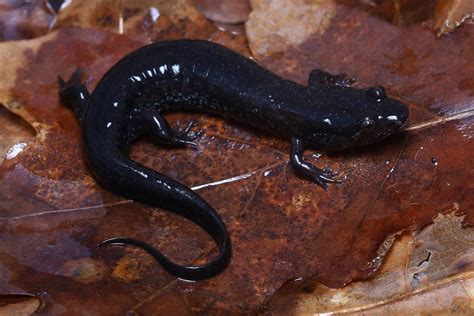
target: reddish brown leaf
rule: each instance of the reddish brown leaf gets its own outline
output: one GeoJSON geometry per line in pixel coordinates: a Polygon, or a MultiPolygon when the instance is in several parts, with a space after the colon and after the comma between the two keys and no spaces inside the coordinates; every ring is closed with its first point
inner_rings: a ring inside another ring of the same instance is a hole
{"type": "Polygon", "coordinates": [[[293,315],[327,313],[368,314],[372,315],[425,313],[457,315],[471,315],[473,312],[471,295],[474,290],[472,267],[474,256],[472,244],[474,233],[472,228],[461,228],[463,217],[456,215],[456,204],[452,212],[439,215],[434,219],[434,223],[418,233],[406,234],[389,238],[386,243],[391,245],[394,239],[398,239],[391,248],[382,269],[373,277],[365,281],[354,282],[341,289],[330,289],[312,280],[299,279],[284,285],[269,302],[266,310],[273,315],[293,315]]]}
{"type": "MultiPolygon", "coordinates": [[[[453,58],[448,52],[464,46],[463,52],[470,52],[474,47],[470,37],[474,29],[467,26],[451,36],[441,40],[419,25],[407,28],[399,28],[385,24],[376,18],[346,7],[339,6],[329,28],[323,30],[320,34],[309,36],[297,46],[287,46],[283,52],[264,51],[257,37],[261,34],[265,34],[266,30],[248,29],[251,49],[264,55],[259,56],[263,64],[285,76],[304,83],[310,70],[316,67],[334,73],[357,74],[358,86],[368,86],[380,84],[386,86],[389,94],[413,103],[410,122],[413,130],[395,152],[397,146],[390,147],[395,151],[390,155],[387,150],[373,168],[380,168],[385,158],[387,169],[367,169],[356,182],[364,184],[363,195],[360,186],[350,196],[343,212],[328,220],[314,242],[321,245],[318,256],[327,268],[317,274],[322,282],[334,286],[340,286],[352,278],[370,274],[380,264],[380,260],[370,262],[385,237],[414,224],[425,226],[439,212],[450,208],[453,202],[463,201],[461,208],[463,212],[469,213],[474,201],[469,198],[472,186],[464,174],[466,170],[464,163],[471,160],[468,153],[474,148],[469,134],[472,127],[472,103],[468,91],[460,86],[460,82],[467,82],[474,72],[474,67],[468,60],[472,58],[462,53],[453,58]],[[344,240],[336,248],[333,240],[336,232],[339,240],[344,240]],[[428,120],[439,123],[430,125],[422,125],[428,120]],[[455,122],[439,125],[450,118],[455,122]],[[432,127],[426,131],[416,127],[432,127]],[[338,278],[343,275],[347,276],[346,280],[338,278]],[[443,168],[441,158],[446,163],[443,168]],[[353,44],[357,37],[357,45],[353,44]]],[[[350,179],[357,178],[353,171],[349,171],[350,179]]],[[[283,45],[272,41],[273,46],[283,45]]],[[[469,166],[467,172],[474,172],[469,166]]],[[[265,14],[271,13],[266,7],[265,14]]]]}
{"type": "MultiPolygon", "coordinates": [[[[228,225],[233,243],[233,261],[227,270],[215,278],[196,283],[185,283],[168,276],[150,257],[133,248],[97,250],[95,244],[107,237],[124,235],[148,240],[178,262],[200,262],[212,254],[214,245],[206,234],[181,217],[123,199],[98,188],[82,160],[79,127],[70,111],[58,104],[55,75],[68,76],[78,64],[84,67],[92,88],[109,67],[126,53],[154,39],[177,38],[182,36],[220,38],[220,33],[201,18],[186,19],[178,8],[187,8],[184,2],[164,1],[158,21],[141,36],[136,36],[143,17],[139,10],[137,28],[125,28],[130,37],[90,30],[68,29],[35,40],[0,44],[0,103],[32,125],[38,135],[20,153],[0,166],[0,270],[6,277],[0,279],[0,293],[17,293],[18,289],[30,293],[45,292],[45,313],[123,314],[128,311],[148,314],[159,307],[161,312],[224,313],[256,312],[287,280],[311,276],[329,286],[340,286],[354,279],[370,276],[379,267],[390,245],[383,244],[387,237],[410,228],[427,226],[439,212],[450,210],[455,202],[471,223],[473,206],[472,131],[473,27],[465,24],[452,35],[437,39],[424,26],[397,27],[356,9],[329,4],[295,2],[307,6],[301,11],[288,7],[288,12],[272,12],[281,8],[275,2],[256,6],[247,27],[254,56],[265,66],[287,78],[304,83],[310,70],[317,67],[336,73],[344,72],[357,77],[359,88],[382,83],[390,94],[410,103],[411,115],[409,132],[372,147],[319,157],[308,154],[309,160],[340,172],[344,184],[331,186],[328,192],[296,176],[288,165],[288,142],[213,117],[191,114],[174,114],[167,117],[174,124],[195,120],[206,130],[196,150],[159,148],[147,142],[140,142],[131,149],[133,158],[192,187],[216,209],[228,225]],[[308,32],[304,29],[321,10],[328,13],[308,32]],[[287,32],[282,25],[291,25],[296,31],[287,32]],[[268,29],[278,33],[279,37],[270,37],[268,29]]],[[[245,51],[245,42],[227,34],[222,37],[227,45],[245,51]]]]}
{"type": "Polygon", "coordinates": [[[41,304],[40,299],[36,297],[31,295],[21,294],[16,294],[4,295],[0,294],[0,315],[12,315],[25,316],[33,314],[37,311],[41,304]]]}
{"type": "Polygon", "coordinates": [[[360,8],[372,14],[383,17],[395,25],[404,26],[408,26],[424,22],[432,27],[439,36],[453,31],[462,24],[474,20],[474,2],[471,0],[376,0],[372,1],[358,0],[336,0],[337,3],[360,8]]]}
{"type": "Polygon", "coordinates": [[[231,24],[241,23],[247,20],[250,9],[249,0],[225,0],[221,1],[207,0],[191,0],[191,4],[192,3],[202,12],[204,16],[213,21],[222,23],[231,24]]]}
{"type": "Polygon", "coordinates": [[[163,0],[158,2],[149,0],[145,1],[132,1],[112,0],[108,1],[95,0],[91,1],[74,1],[59,13],[55,28],[75,26],[111,31],[121,34],[129,34],[133,37],[152,41],[177,39],[182,38],[209,39],[226,45],[244,54],[249,54],[246,44],[246,38],[241,35],[235,35],[219,30],[217,26],[207,20],[197,9],[190,5],[187,0],[163,0]]]}
{"type": "Polygon", "coordinates": [[[47,5],[47,1],[43,0],[24,1],[10,0],[0,2],[0,41],[28,38],[32,38],[46,34],[50,25],[53,21],[55,14],[53,10],[47,5]]]}
{"type": "MultiPolygon", "coordinates": [[[[432,18],[436,4],[440,0],[376,0],[371,3],[373,4],[372,11],[384,17],[395,25],[406,26],[426,21],[432,18]]],[[[441,2],[446,2],[452,0],[441,0],[441,2]]],[[[359,1],[363,3],[365,1],[359,1]]]]}
{"type": "Polygon", "coordinates": [[[453,31],[463,23],[469,21],[474,21],[474,1],[468,0],[452,0],[450,1],[438,1],[433,19],[433,26],[439,36],[453,31]]]}
{"type": "Polygon", "coordinates": [[[31,127],[31,126],[18,116],[10,112],[4,107],[0,106],[0,135],[3,135],[0,138],[0,161],[4,161],[4,158],[11,159],[21,152],[26,145],[27,141],[32,139],[35,135],[35,131],[31,127]]]}

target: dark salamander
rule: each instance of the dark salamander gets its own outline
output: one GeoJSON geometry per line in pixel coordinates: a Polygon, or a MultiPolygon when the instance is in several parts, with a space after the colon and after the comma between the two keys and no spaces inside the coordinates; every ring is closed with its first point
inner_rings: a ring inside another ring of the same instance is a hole
{"type": "Polygon", "coordinates": [[[184,266],[172,262],[150,245],[140,240],[124,237],[108,239],[100,244],[125,243],[140,247],[155,257],[167,272],[182,279],[199,280],[214,276],[226,269],[231,257],[231,242],[225,225],[214,209],[192,190],[174,180],[128,159],[129,143],[146,134],[160,144],[175,145],[192,145],[197,134],[188,129],[181,131],[173,130],[162,116],[163,112],[176,110],[205,112],[231,119],[256,128],[275,133],[291,141],[290,161],[296,171],[326,189],[328,183],[337,181],[329,171],[324,171],[303,160],[303,151],[308,146],[323,151],[344,149],[376,142],[399,130],[407,120],[409,111],[405,105],[386,96],[382,86],[365,90],[348,87],[339,77],[315,69],[311,74],[308,87],[284,79],[268,71],[249,59],[222,46],[205,41],[179,40],[152,44],[130,53],[109,70],[90,95],[81,80],[81,72],[77,71],[66,83],[59,77],[61,102],[72,108],[82,124],[82,135],[88,166],[101,186],[125,197],[180,214],[202,227],[215,241],[219,248],[219,255],[203,266],[184,266]]]}

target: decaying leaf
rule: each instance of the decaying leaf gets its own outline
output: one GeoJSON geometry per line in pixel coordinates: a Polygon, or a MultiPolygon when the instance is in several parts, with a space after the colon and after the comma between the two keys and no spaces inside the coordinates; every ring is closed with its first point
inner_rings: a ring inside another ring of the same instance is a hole
{"type": "Polygon", "coordinates": [[[312,1],[302,0],[298,0],[290,2],[282,0],[269,1],[251,0],[253,10],[246,24],[247,35],[251,46],[252,52],[257,55],[266,53],[270,54],[284,51],[289,45],[294,46],[298,46],[311,36],[324,33],[327,28],[331,25],[331,20],[336,12],[336,5],[334,1],[322,1],[318,0],[312,1]]]}
{"type": "Polygon", "coordinates": [[[25,122],[19,117],[10,112],[3,107],[0,107],[0,135],[3,135],[0,138],[0,161],[3,161],[5,158],[10,159],[14,158],[17,154],[21,152],[26,145],[26,142],[31,140],[35,134],[34,130],[25,122]]]}
{"type": "MultiPolygon", "coordinates": [[[[439,0],[385,0],[363,1],[358,1],[370,12],[372,12],[385,18],[396,26],[407,26],[424,22],[430,20],[433,16],[437,1],[439,0]]],[[[441,2],[446,2],[452,0],[441,0],[441,2]]]]}
{"type": "Polygon", "coordinates": [[[232,24],[241,23],[247,20],[250,9],[249,0],[225,0],[216,2],[212,0],[190,0],[203,14],[205,16],[212,21],[228,24],[232,24]]]}
{"type": "Polygon", "coordinates": [[[217,26],[207,20],[195,7],[191,6],[187,0],[163,1],[148,0],[144,1],[122,0],[95,0],[91,1],[74,1],[60,12],[55,25],[57,29],[74,26],[104,30],[122,34],[126,34],[152,41],[179,39],[182,38],[209,39],[219,43],[225,44],[242,53],[248,54],[245,37],[241,35],[235,35],[219,30],[217,26]]]}
{"type": "Polygon", "coordinates": [[[472,293],[474,289],[474,276],[472,270],[474,259],[474,251],[472,244],[474,233],[473,228],[462,228],[463,216],[456,215],[457,210],[439,215],[434,219],[434,223],[418,233],[406,233],[398,237],[394,236],[386,240],[391,244],[391,239],[397,238],[390,251],[383,266],[376,275],[365,281],[354,282],[341,289],[331,289],[310,280],[296,280],[285,285],[270,301],[266,310],[272,315],[293,315],[327,313],[340,313],[382,315],[389,313],[402,314],[410,314],[426,312],[462,315],[471,315],[474,311],[472,304],[472,293]]]}
{"type": "Polygon", "coordinates": [[[0,294],[0,315],[4,315],[27,316],[32,315],[36,311],[37,311],[41,304],[41,301],[37,297],[30,295],[15,294],[5,295],[0,294]]]}
{"type": "MultiPolygon", "coordinates": [[[[473,25],[465,24],[450,35],[438,39],[424,25],[395,26],[358,8],[328,1],[252,1],[253,11],[246,26],[253,57],[264,66],[286,78],[305,84],[310,71],[315,68],[357,77],[356,87],[384,85],[389,94],[408,103],[410,108],[410,125],[405,132],[371,147],[320,156],[308,151],[307,159],[317,165],[338,171],[343,184],[331,186],[326,193],[314,184],[296,176],[288,164],[288,141],[207,115],[175,113],[166,116],[173,125],[183,125],[192,120],[205,130],[196,150],[160,148],[145,140],[133,145],[130,157],[192,187],[216,209],[228,226],[233,243],[233,259],[227,271],[212,279],[190,284],[174,279],[142,251],[129,247],[97,250],[96,243],[106,238],[121,235],[143,239],[162,250],[172,259],[184,263],[202,263],[215,252],[215,244],[195,225],[176,215],[119,197],[98,187],[83,161],[79,126],[70,110],[60,105],[57,96],[56,75],[69,76],[79,64],[83,67],[91,90],[111,66],[125,54],[152,41],[185,37],[210,39],[249,55],[246,38],[221,31],[184,1],[163,0],[139,6],[111,1],[73,2],[59,14],[55,32],[32,40],[0,44],[0,103],[32,126],[36,133],[17,154],[0,165],[0,272],[0,293],[44,293],[45,313],[52,314],[81,312],[90,314],[159,313],[256,313],[287,280],[301,278],[333,287],[343,286],[352,280],[370,277],[380,268],[395,236],[402,231],[421,229],[432,223],[437,214],[455,207],[471,224],[474,208],[472,179],[474,66],[473,25]]],[[[410,277],[390,288],[381,286],[387,298],[400,292],[400,285],[424,288],[446,279],[434,265],[415,265],[428,259],[422,247],[432,250],[443,233],[434,233],[439,222],[452,222],[451,231],[459,231],[459,217],[441,217],[439,221],[415,236],[427,236],[418,250],[411,251],[410,277]],[[416,272],[419,284],[411,283],[416,272]]],[[[466,246],[449,253],[460,260],[450,264],[452,274],[459,274],[467,259],[460,256],[470,243],[463,241],[466,246]]],[[[399,276],[398,264],[382,267],[381,281],[393,285],[387,275],[399,276]]],[[[353,297],[352,307],[382,301],[383,294],[359,301],[353,297]]],[[[427,262],[438,262],[447,241],[427,262]]],[[[328,293],[343,293],[324,289],[328,293]]]]}
{"type": "Polygon", "coordinates": [[[337,0],[338,3],[357,7],[371,14],[383,17],[395,25],[400,26],[408,26],[423,23],[432,27],[438,36],[444,35],[453,31],[464,23],[473,21],[474,3],[472,0],[374,0],[370,1],[362,0],[337,0]]]}
{"type": "Polygon", "coordinates": [[[47,1],[41,0],[19,1],[13,0],[3,1],[0,2],[0,41],[28,38],[32,38],[46,34],[48,31],[50,26],[54,19],[55,13],[50,6],[47,5],[47,1]]]}
{"type": "Polygon", "coordinates": [[[449,1],[438,1],[437,4],[435,14],[433,18],[433,26],[439,36],[453,31],[463,23],[474,20],[474,1],[466,0],[453,0],[449,1]]]}
{"type": "Polygon", "coordinates": [[[195,35],[206,36],[215,29],[206,20],[196,9],[188,5],[187,1],[183,0],[175,1],[156,1],[152,0],[142,1],[129,1],[115,0],[99,1],[74,1],[60,12],[55,27],[59,28],[75,26],[106,30],[122,34],[133,34],[150,38],[156,37],[161,39],[166,38],[181,38],[185,36],[195,35]],[[201,32],[194,32],[197,30],[201,32]],[[189,32],[193,34],[186,34],[189,32]]]}

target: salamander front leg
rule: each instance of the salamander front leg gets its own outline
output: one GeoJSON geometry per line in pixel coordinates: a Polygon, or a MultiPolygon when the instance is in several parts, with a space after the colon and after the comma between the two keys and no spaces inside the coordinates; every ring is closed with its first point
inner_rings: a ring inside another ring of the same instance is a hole
{"type": "Polygon", "coordinates": [[[292,138],[290,160],[293,167],[296,172],[303,176],[312,180],[322,187],[325,190],[327,190],[327,183],[331,183],[340,182],[340,180],[333,179],[335,178],[331,171],[322,170],[307,162],[303,158],[304,146],[304,142],[300,139],[296,138],[292,138]]]}
{"type": "Polygon", "coordinates": [[[144,134],[149,134],[153,139],[155,141],[161,144],[182,146],[183,145],[189,145],[195,147],[197,146],[194,141],[200,134],[192,131],[193,123],[189,124],[187,128],[183,131],[176,131],[172,130],[167,121],[162,116],[160,112],[156,110],[145,110],[131,117],[129,122],[128,133],[128,138],[132,140],[144,134]]]}

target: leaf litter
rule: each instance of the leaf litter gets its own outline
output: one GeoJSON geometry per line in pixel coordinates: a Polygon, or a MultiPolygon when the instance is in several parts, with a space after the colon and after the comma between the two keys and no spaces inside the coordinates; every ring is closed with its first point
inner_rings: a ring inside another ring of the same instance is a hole
{"type": "MultiPolygon", "coordinates": [[[[325,194],[286,169],[288,146],[286,142],[207,116],[179,114],[169,116],[171,122],[197,120],[206,131],[196,151],[159,149],[144,141],[133,147],[132,157],[193,187],[218,210],[228,224],[234,244],[234,261],[222,276],[201,283],[189,284],[171,279],[148,257],[135,249],[111,249],[97,254],[94,243],[119,232],[147,240],[182,262],[205,260],[207,251],[214,248],[208,237],[185,220],[112,195],[97,187],[81,161],[78,128],[70,113],[57,104],[54,75],[71,73],[76,64],[84,65],[91,79],[91,88],[105,70],[128,51],[155,39],[206,36],[248,54],[245,39],[218,30],[195,13],[194,21],[182,21],[181,8],[189,9],[184,2],[165,1],[156,7],[161,14],[159,24],[146,24],[150,10],[135,10],[127,21],[136,21],[122,30],[132,35],[142,25],[149,30],[134,40],[95,31],[65,30],[28,42],[13,43],[6,56],[14,52],[18,61],[4,71],[12,81],[3,81],[1,103],[33,126],[39,135],[20,154],[2,165],[0,186],[7,202],[0,211],[6,233],[2,237],[2,249],[8,254],[0,263],[0,269],[8,271],[9,277],[0,284],[1,292],[8,293],[20,289],[28,293],[47,292],[43,300],[55,302],[44,307],[50,313],[81,308],[86,301],[92,312],[142,312],[179,310],[183,313],[218,311],[242,312],[257,311],[285,281],[303,276],[335,287],[373,274],[390,247],[379,247],[386,238],[408,228],[419,229],[431,223],[433,217],[455,201],[470,222],[472,187],[464,181],[466,155],[472,147],[472,109],[469,105],[470,73],[466,68],[464,77],[453,75],[469,59],[468,39],[472,28],[467,24],[439,42],[430,39],[428,30],[417,24],[408,29],[394,27],[361,11],[338,6],[333,8],[335,15],[325,28],[303,36],[293,45],[275,43],[281,50],[270,52],[256,47],[259,23],[246,25],[254,56],[267,67],[288,78],[304,83],[310,69],[318,67],[337,73],[358,74],[358,85],[365,86],[378,83],[388,86],[389,93],[410,102],[412,116],[408,134],[371,148],[320,156],[307,155],[319,166],[326,165],[341,172],[346,185],[333,187],[325,194]],[[80,293],[69,271],[90,276],[90,267],[99,267],[102,259],[114,271],[98,275],[109,284],[92,280],[80,293]],[[395,51],[376,55],[371,64],[365,51],[352,46],[350,52],[334,51],[334,43],[350,43],[356,37],[374,52],[384,51],[383,47],[396,47],[395,51]],[[459,58],[440,53],[452,46],[466,48],[459,58]],[[444,68],[436,74],[433,68],[452,57],[452,69],[444,68]],[[446,83],[442,77],[457,78],[465,84],[446,83]],[[73,52],[81,49],[81,53],[64,58],[64,47],[73,52]],[[109,293],[98,301],[94,295],[97,291],[109,293]],[[60,188],[63,180],[72,181],[68,188],[60,188]],[[381,30],[365,37],[367,30],[381,30]],[[60,150],[66,153],[50,160],[60,150]],[[71,198],[73,190],[81,196],[71,198]],[[207,168],[217,164],[222,168],[207,168]],[[86,215],[92,209],[95,216],[86,215]],[[311,40],[318,44],[314,49],[311,40]]],[[[120,27],[112,23],[111,30],[121,34],[120,27]]],[[[291,25],[295,15],[284,21],[291,25]]]]}

